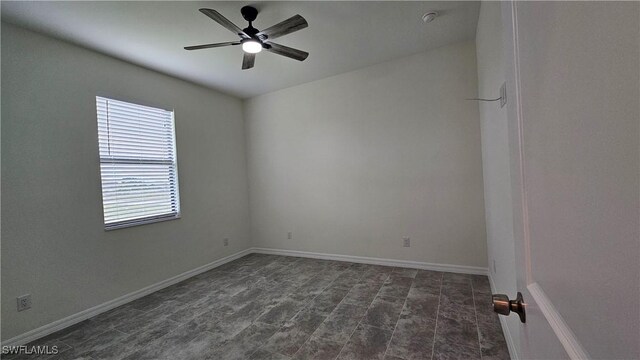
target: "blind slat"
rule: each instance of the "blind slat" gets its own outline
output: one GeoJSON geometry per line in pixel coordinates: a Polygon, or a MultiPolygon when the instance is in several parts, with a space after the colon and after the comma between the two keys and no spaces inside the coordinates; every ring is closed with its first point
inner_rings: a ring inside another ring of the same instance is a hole
{"type": "Polygon", "coordinates": [[[157,132],[159,131],[149,132],[141,131],[134,133],[131,132],[131,129],[127,128],[121,129],[117,126],[112,126],[108,129],[106,123],[102,124],[98,124],[98,128],[106,133],[107,129],[109,132],[109,136],[113,138],[121,135],[125,135],[132,136],[136,138],[141,138],[153,140],[164,140],[171,139],[171,134],[164,132],[157,132]]]}
{"type": "MultiPolygon", "coordinates": [[[[144,111],[147,113],[164,113],[171,112],[166,110],[137,104],[129,103],[122,101],[112,99],[100,98],[109,102],[109,105],[113,108],[122,108],[135,110],[144,111]]],[[[99,103],[98,105],[104,107],[106,103],[99,103]]],[[[96,97],[99,98],[101,97],[96,97]]]]}
{"type": "Polygon", "coordinates": [[[114,215],[118,215],[121,220],[125,216],[141,216],[144,214],[145,218],[150,213],[171,214],[173,210],[173,207],[167,205],[151,204],[145,204],[145,206],[137,206],[125,207],[116,211],[114,207],[108,207],[106,211],[109,214],[114,215]]]}
{"type": "Polygon", "coordinates": [[[151,211],[159,209],[166,209],[170,210],[173,208],[165,202],[156,201],[152,202],[149,202],[145,202],[125,204],[107,204],[105,207],[105,212],[109,213],[122,215],[123,214],[129,213],[151,211]]]}
{"type": "Polygon", "coordinates": [[[171,116],[169,111],[167,114],[152,113],[146,112],[133,111],[127,108],[115,107],[111,103],[107,106],[99,106],[97,109],[103,112],[103,116],[109,116],[113,115],[129,117],[138,117],[146,119],[169,119],[171,116]]]}
{"type": "Polygon", "coordinates": [[[118,126],[133,126],[137,128],[153,130],[154,131],[167,131],[171,130],[171,118],[155,118],[155,119],[140,117],[133,114],[129,115],[121,114],[113,114],[111,113],[105,116],[98,117],[98,121],[104,122],[107,118],[111,121],[116,121],[118,122],[111,125],[118,126]]]}
{"type": "Polygon", "coordinates": [[[124,158],[124,157],[140,159],[169,159],[173,158],[173,153],[159,153],[144,149],[140,149],[136,151],[136,149],[122,149],[114,148],[109,150],[105,150],[110,158],[124,158]]]}
{"type": "Polygon", "coordinates": [[[168,138],[171,136],[167,129],[154,129],[151,127],[138,126],[122,122],[118,124],[112,123],[111,120],[103,127],[109,127],[109,131],[119,131],[125,133],[129,133],[130,135],[137,134],[145,134],[145,133],[158,136],[165,136],[168,138]],[[133,129],[136,132],[132,132],[133,129]]]}
{"type": "Polygon", "coordinates": [[[171,201],[176,196],[167,196],[163,195],[154,197],[146,197],[136,196],[130,195],[132,196],[118,196],[117,200],[112,200],[104,202],[105,206],[107,205],[116,205],[128,203],[129,204],[151,204],[155,202],[159,202],[164,204],[168,201],[171,201]]]}
{"type": "MultiPolygon", "coordinates": [[[[99,138],[103,141],[107,141],[109,143],[107,148],[111,148],[115,146],[125,146],[133,142],[149,148],[154,147],[160,147],[158,141],[154,141],[147,138],[118,137],[114,136],[108,138],[99,138]]],[[[164,139],[165,142],[170,142],[170,139],[164,139]]]]}
{"type": "Polygon", "coordinates": [[[96,97],[99,148],[101,169],[104,222],[107,229],[131,226],[166,219],[178,217],[180,213],[175,143],[173,111],[169,111],[100,97],[96,97]]]}

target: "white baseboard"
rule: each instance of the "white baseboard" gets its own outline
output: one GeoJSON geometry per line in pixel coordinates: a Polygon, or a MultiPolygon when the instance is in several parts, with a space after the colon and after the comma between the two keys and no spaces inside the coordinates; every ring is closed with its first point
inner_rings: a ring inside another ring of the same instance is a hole
{"type": "Polygon", "coordinates": [[[172,285],[246,255],[252,253],[251,249],[247,249],[220,259],[170,278],[143,288],[109,301],[40,327],[14,337],[2,342],[1,346],[16,346],[23,345],[85,320],[102,313],[172,285]]]}
{"type": "Polygon", "coordinates": [[[344,261],[369,264],[402,267],[413,268],[427,270],[448,272],[481,275],[488,275],[488,269],[483,267],[431,263],[414,261],[389,259],[346,255],[321,253],[313,252],[254,247],[251,250],[256,253],[302,257],[329,260],[344,261]]]}
{"type": "Polygon", "coordinates": [[[184,280],[251,253],[257,253],[311,258],[390,266],[414,268],[428,270],[469,274],[488,275],[488,268],[457,265],[441,264],[401,260],[333,254],[265,248],[250,248],[234,254],[143,288],[64,318],[19,335],[2,342],[1,346],[16,346],[23,345],[110,310],[184,280]]]}
{"type": "MultiPolygon", "coordinates": [[[[506,343],[509,351],[510,357],[513,360],[519,360],[519,354],[517,349],[515,345],[514,339],[512,335],[508,326],[507,321],[505,316],[499,316],[500,323],[502,328],[506,343]]],[[[493,294],[497,293],[493,278],[489,275],[490,286],[493,294]]]]}

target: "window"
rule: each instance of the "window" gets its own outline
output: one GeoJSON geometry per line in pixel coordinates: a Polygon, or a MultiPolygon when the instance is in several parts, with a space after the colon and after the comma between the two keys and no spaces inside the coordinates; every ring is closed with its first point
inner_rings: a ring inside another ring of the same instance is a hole
{"type": "Polygon", "coordinates": [[[103,208],[105,229],[109,230],[160,221],[179,218],[180,212],[173,111],[169,111],[100,97],[96,97],[103,208]]]}

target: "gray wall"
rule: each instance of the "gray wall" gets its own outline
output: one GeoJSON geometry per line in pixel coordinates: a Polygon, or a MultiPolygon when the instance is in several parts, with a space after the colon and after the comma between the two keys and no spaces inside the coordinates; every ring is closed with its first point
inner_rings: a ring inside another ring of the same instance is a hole
{"type": "Polygon", "coordinates": [[[478,104],[462,100],[478,93],[474,42],[465,42],[260,96],[246,101],[245,114],[247,136],[253,246],[482,267],[486,266],[486,239],[478,104]],[[402,236],[411,236],[411,248],[402,248],[402,236]],[[288,231],[293,232],[293,239],[287,240],[288,231]]]}
{"type": "MultiPolygon", "coordinates": [[[[482,157],[484,180],[484,190],[489,270],[496,292],[512,295],[517,293],[512,201],[507,112],[507,106],[501,108],[499,102],[479,102],[480,119],[482,138],[482,157]]],[[[503,33],[500,2],[483,1],[481,5],[476,36],[476,44],[478,79],[478,93],[481,98],[498,98],[500,86],[506,81],[506,73],[503,48],[503,33]]],[[[516,347],[518,347],[520,321],[517,316],[503,317],[506,322],[516,347]]]]}
{"type": "Polygon", "coordinates": [[[241,101],[237,99],[49,38],[2,23],[2,336],[4,340],[250,247],[245,147],[241,101]],[[95,101],[96,94],[149,105],[175,109],[182,219],[107,232],[103,228],[95,101]],[[16,313],[16,295],[33,294],[33,309],[16,313]],[[224,236],[232,239],[229,247],[221,247],[224,236]]]}

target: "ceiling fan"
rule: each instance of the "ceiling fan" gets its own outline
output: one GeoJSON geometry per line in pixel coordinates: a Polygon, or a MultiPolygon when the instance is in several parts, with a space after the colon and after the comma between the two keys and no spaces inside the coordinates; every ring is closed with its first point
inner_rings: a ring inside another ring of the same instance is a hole
{"type": "Polygon", "coordinates": [[[301,15],[296,15],[264,30],[260,31],[252,26],[252,22],[256,19],[258,12],[256,8],[249,6],[245,6],[241,8],[241,13],[244,19],[249,22],[249,26],[245,29],[241,29],[219,13],[213,9],[203,8],[199,9],[199,11],[240,37],[240,41],[207,44],[184,47],[185,50],[194,50],[212,48],[236,45],[241,45],[244,51],[244,55],[242,65],[243,70],[249,69],[253,67],[255,62],[255,56],[263,49],[270,52],[297,60],[304,61],[309,55],[307,52],[292,48],[272,42],[271,40],[294,32],[309,27],[307,22],[301,15]]]}

